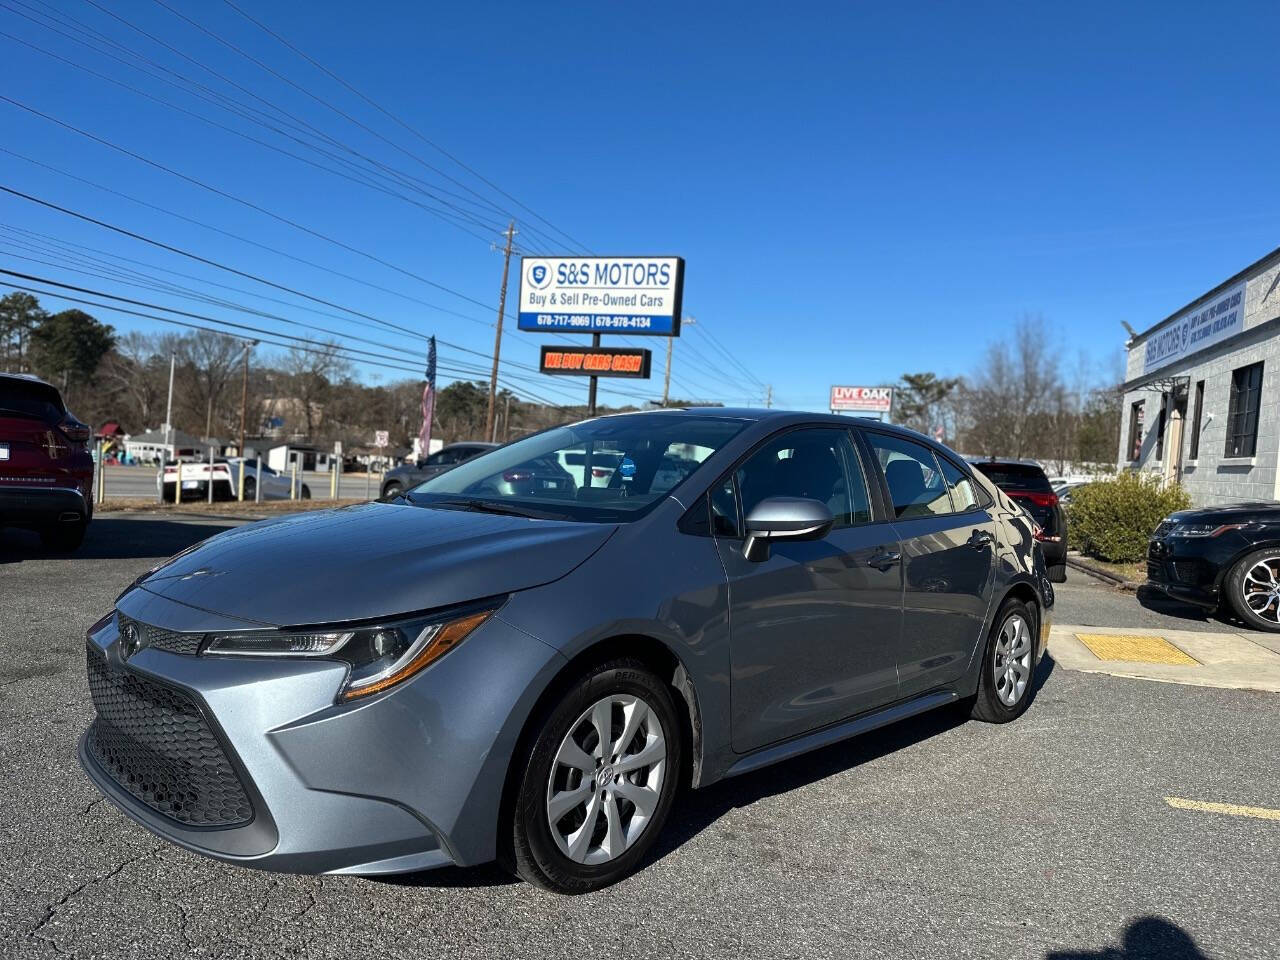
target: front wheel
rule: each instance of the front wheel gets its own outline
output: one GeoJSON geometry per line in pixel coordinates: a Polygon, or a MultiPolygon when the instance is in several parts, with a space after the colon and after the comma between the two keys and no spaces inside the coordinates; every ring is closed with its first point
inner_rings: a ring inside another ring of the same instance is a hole
{"type": "Polygon", "coordinates": [[[971,717],[987,722],[998,723],[1010,722],[1022,714],[1029,704],[1033,689],[1037,618],[1034,610],[1025,602],[1011,598],[1004,603],[995,619],[983,659],[978,690],[971,709],[971,717]]]}
{"type": "Polygon", "coordinates": [[[1249,553],[1232,567],[1225,581],[1226,599],[1233,611],[1247,624],[1255,629],[1280,633],[1280,552],[1272,548],[1249,553]]]}
{"type": "Polygon", "coordinates": [[[620,658],[593,669],[581,678],[541,720],[523,762],[510,827],[512,866],[519,876],[536,886],[562,893],[585,893],[613,884],[632,872],[659,835],[674,799],[682,763],[683,736],[669,688],[638,661],[620,658]]]}
{"type": "Polygon", "coordinates": [[[302,500],[307,500],[311,499],[311,492],[308,486],[304,484],[301,488],[300,492],[300,496],[302,500]]]}

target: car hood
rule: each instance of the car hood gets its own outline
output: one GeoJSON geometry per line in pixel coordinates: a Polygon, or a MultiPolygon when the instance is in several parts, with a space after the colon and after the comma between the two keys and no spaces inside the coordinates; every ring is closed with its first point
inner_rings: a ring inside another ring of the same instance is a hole
{"type": "Polygon", "coordinates": [[[615,530],[616,525],[554,521],[377,502],[255,523],[219,534],[166,562],[137,582],[143,590],[207,611],[277,626],[309,625],[379,618],[431,609],[533,587],[562,578],[598,550],[615,530]]]}
{"type": "Polygon", "coordinates": [[[1223,504],[1215,506],[1178,511],[1170,515],[1170,519],[1181,523],[1196,522],[1200,520],[1225,523],[1252,520],[1267,522],[1280,522],[1280,503],[1272,501],[1250,501],[1223,504]]]}

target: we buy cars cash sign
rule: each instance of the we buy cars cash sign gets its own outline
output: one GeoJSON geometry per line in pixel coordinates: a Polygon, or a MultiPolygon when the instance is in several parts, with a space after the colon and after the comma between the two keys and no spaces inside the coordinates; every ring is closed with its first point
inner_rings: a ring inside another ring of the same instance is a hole
{"type": "Polygon", "coordinates": [[[887,413],[891,411],[893,392],[893,387],[841,386],[831,386],[830,409],[836,411],[887,413]]]}

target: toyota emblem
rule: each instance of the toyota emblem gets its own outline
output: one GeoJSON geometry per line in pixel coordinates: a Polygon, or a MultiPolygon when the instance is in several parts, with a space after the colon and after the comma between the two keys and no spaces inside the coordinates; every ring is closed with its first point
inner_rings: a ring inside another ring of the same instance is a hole
{"type": "Polygon", "coordinates": [[[138,652],[141,646],[141,633],[136,623],[130,621],[123,624],[120,633],[121,652],[123,658],[128,659],[138,652]]]}

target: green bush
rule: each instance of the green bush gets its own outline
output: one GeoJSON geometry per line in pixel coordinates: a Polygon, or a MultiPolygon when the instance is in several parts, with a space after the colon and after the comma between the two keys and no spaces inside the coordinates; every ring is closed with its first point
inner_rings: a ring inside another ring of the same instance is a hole
{"type": "Polygon", "coordinates": [[[1162,489],[1160,478],[1154,475],[1124,472],[1114,478],[1098,481],[1073,491],[1068,514],[1068,543],[1105,560],[1123,562],[1141,560],[1145,555],[1149,537],[1162,519],[1174,511],[1187,508],[1190,504],[1189,496],[1180,486],[1174,485],[1162,489]]]}

